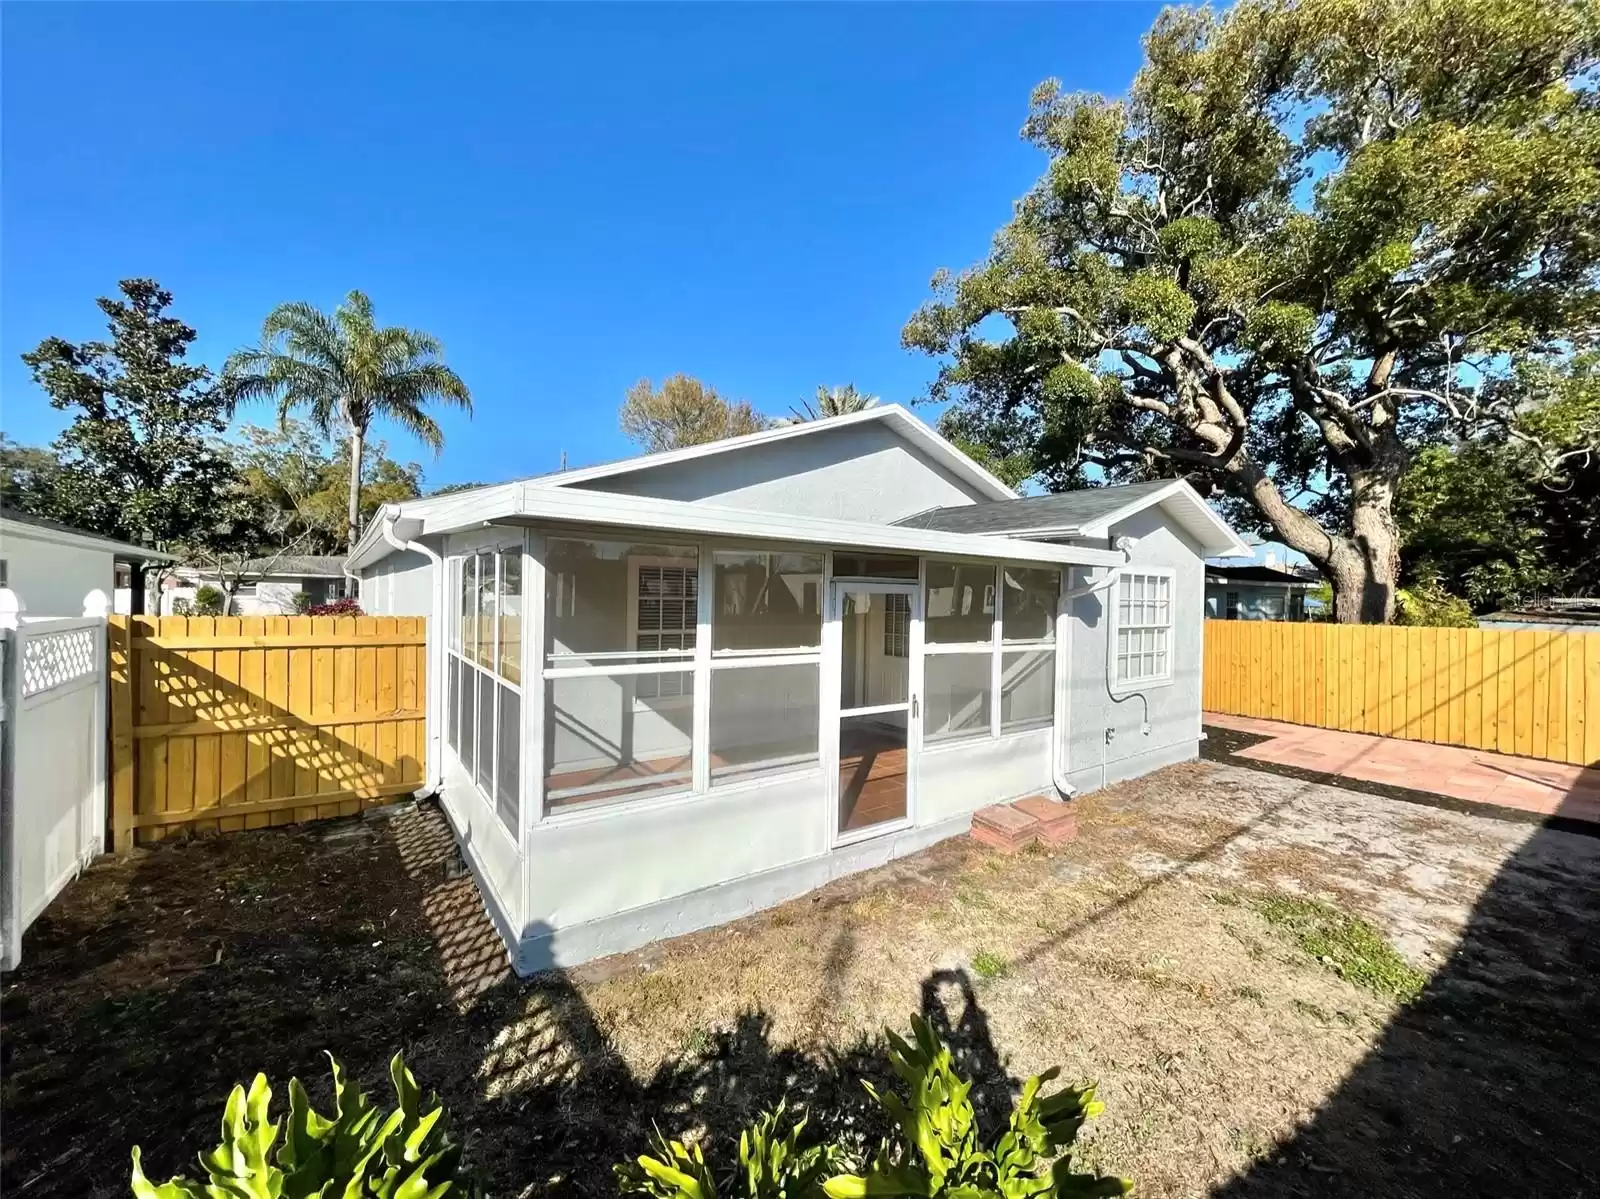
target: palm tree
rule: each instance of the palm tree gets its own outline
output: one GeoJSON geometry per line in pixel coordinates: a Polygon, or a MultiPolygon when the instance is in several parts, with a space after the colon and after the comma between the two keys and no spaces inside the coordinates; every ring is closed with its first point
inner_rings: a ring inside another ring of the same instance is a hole
{"type": "Polygon", "coordinates": [[[791,407],[792,416],[783,418],[776,423],[785,425],[840,416],[866,410],[879,405],[879,397],[866,395],[858,391],[852,383],[841,387],[819,386],[816,391],[815,401],[803,401],[799,407],[791,407]]]}
{"type": "Polygon", "coordinates": [[[438,452],[444,441],[442,430],[425,409],[431,401],[455,406],[471,414],[471,396],[463,380],[442,362],[442,343],[426,332],[399,327],[376,327],[370,298],[353,289],[330,316],[305,301],[281,304],[265,318],[259,346],[237,350],[225,362],[222,381],[232,405],[251,400],[277,400],[281,423],[296,409],[305,408],[312,423],[326,436],[348,437],[351,463],[348,499],[349,544],[357,537],[364,446],[371,423],[379,417],[389,419],[438,452]]]}

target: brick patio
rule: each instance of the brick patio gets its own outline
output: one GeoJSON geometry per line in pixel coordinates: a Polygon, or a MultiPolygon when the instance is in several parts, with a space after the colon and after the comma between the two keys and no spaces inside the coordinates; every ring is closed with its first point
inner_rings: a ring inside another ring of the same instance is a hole
{"type": "Polygon", "coordinates": [[[1208,712],[1203,715],[1206,724],[1270,738],[1238,753],[1239,757],[1443,795],[1469,802],[1500,806],[1539,814],[1600,823],[1600,769],[1434,744],[1373,736],[1208,712]]]}

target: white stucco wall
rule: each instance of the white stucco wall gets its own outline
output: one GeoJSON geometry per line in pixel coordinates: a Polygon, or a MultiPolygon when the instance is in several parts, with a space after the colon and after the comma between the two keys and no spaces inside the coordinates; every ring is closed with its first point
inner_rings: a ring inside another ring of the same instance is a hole
{"type": "Polygon", "coordinates": [[[111,598],[114,588],[114,555],[109,551],[65,544],[25,532],[14,532],[11,525],[0,537],[0,558],[6,561],[8,586],[22,601],[27,615],[38,617],[76,617],[83,615],[85,595],[98,588],[111,598]]]}
{"type": "Polygon", "coordinates": [[[926,458],[919,450],[880,423],[872,422],[787,440],[736,453],[727,453],[576,484],[590,489],[740,508],[887,524],[935,506],[955,506],[990,498],[926,458]]]}
{"type": "Polygon", "coordinates": [[[432,614],[433,587],[432,564],[426,556],[416,551],[405,551],[392,553],[361,573],[358,597],[363,611],[372,615],[397,616],[427,616],[432,614]]]}
{"type": "MultiPolygon", "coordinates": [[[[1136,539],[1129,567],[1150,566],[1173,570],[1172,631],[1173,676],[1171,681],[1113,693],[1108,683],[1107,660],[1114,590],[1097,591],[1071,601],[1072,629],[1067,683],[1070,718],[1068,749],[1068,776],[1079,792],[1088,792],[1198,755],[1203,648],[1204,568],[1198,548],[1181,533],[1168,526],[1158,511],[1147,511],[1111,529],[1112,537],[1126,535],[1136,539]]],[[[1084,585],[1084,571],[1071,571],[1073,587],[1084,585]]]]}

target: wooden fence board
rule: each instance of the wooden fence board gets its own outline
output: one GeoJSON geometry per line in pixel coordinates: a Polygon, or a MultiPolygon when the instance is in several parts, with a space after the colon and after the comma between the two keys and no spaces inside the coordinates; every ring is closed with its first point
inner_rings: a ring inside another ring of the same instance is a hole
{"type": "Polygon", "coordinates": [[[422,782],[425,738],[425,622],[422,618],[233,617],[111,617],[112,840],[118,851],[187,832],[232,831],[355,812],[414,789],[422,782]]]}
{"type": "Polygon", "coordinates": [[[1584,765],[1600,765],[1600,634],[1585,632],[1346,626],[1257,621],[1206,621],[1203,704],[1210,711],[1475,748],[1584,765]]]}

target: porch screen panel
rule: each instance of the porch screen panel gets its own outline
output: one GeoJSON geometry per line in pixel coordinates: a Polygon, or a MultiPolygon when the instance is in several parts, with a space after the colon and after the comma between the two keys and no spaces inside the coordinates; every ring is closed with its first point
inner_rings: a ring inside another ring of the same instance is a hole
{"type": "Polygon", "coordinates": [[[717,551],[713,555],[715,587],[714,592],[712,638],[714,651],[771,651],[821,647],[821,588],[824,562],[822,554],[750,551],[717,551]]]}
{"type": "Polygon", "coordinates": [[[991,735],[992,682],[992,655],[988,653],[956,653],[926,656],[924,667],[924,689],[926,693],[924,728],[924,740],[931,743],[991,735]]]}
{"type": "Polygon", "coordinates": [[[520,837],[520,764],[521,714],[520,669],[522,612],[522,535],[507,535],[507,543],[450,558],[450,581],[456,598],[446,645],[446,736],[464,772],[513,837],[520,837]]]}
{"type": "Polygon", "coordinates": [[[639,683],[646,680],[682,695],[692,693],[692,674],[680,669],[664,675],[630,673],[559,675],[547,678],[545,715],[546,803],[555,812],[586,804],[689,789],[692,785],[693,704],[667,703],[639,696],[639,683]]]}
{"type": "Polygon", "coordinates": [[[1001,568],[1001,647],[998,696],[1000,732],[1005,733],[1051,726],[1055,709],[1055,622],[1061,587],[1061,572],[1053,568],[1007,564],[1001,568]]]}
{"type": "Polygon", "coordinates": [[[713,786],[762,776],[815,767],[819,761],[820,693],[820,665],[815,663],[716,669],[711,674],[710,730],[710,771],[713,786]]]}
{"type": "Polygon", "coordinates": [[[995,612],[997,571],[994,565],[931,561],[926,566],[924,605],[924,638],[928,644],[969,644],[992,642],[995,612]]]}
{"type": "Polygon", "coordinates": [[[1031,649],[1020,652],[1007,652],[1002,655],[1001,710],[1001,731],[1008,732],[1050,726],[1053,720],[1055,695],[1055,654],[1053,649],[1031,649]]]}
{"type": "Polygon", "coordinates": [[[692,787],[694,672],[699,606],[699,552],[696,547],[657,542],[554,537],[546,541],[545,571],[546,653],[544,716],[546,805],[551,811],[692,787]]]}

